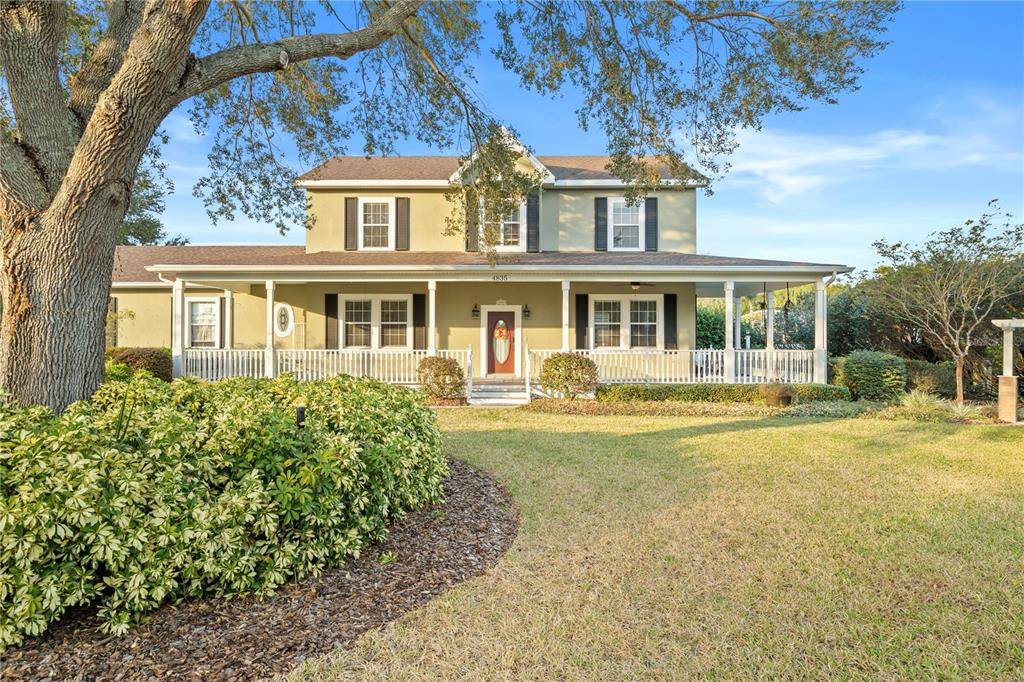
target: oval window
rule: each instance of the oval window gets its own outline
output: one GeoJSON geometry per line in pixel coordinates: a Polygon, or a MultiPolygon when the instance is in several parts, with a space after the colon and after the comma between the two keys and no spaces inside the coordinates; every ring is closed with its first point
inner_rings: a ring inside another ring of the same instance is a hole
{"type": "Polygon", "coordinates": [[[499,320],[494,327],[493,338],[493,349],[495,362],[498,364],[504,364],[508,359],[511,347],[509,330],[504,320],[499,320]]]}
{"type": "Polygon", "coordinates": [[[286,303],[276,303],[274,310],[274,324],[275,334],[280,337],[288,336],[292,333],[294,326],[294,315],[292,307],[286,303]]]}

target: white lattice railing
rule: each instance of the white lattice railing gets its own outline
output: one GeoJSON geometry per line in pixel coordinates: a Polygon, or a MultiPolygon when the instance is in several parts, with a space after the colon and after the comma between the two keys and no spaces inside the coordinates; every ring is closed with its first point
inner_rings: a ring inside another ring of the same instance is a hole
{"type": "Polygon", "coordinates": [[[216,380],[233,377],[260,377],[264,375],[264,351],[260,349],[186,349],[183,354],[183,362],[182,373],[186,376],[193,376],[208,380],[216,380]]]}
{"type": "MultiPolygon", "coordinates": [[[[718,349],[700,350],[630,350],[603,349],[572,351],[589,357],[597,364],[599,383],[723,383],[726,376],[726,351],[718,349]]],[[[733,381],[737,383],[763,383],[775,381],[790,383],[807,383],[813,381],[813,350],[737,350],[735,354],[735,374],[733,381]]],[[[544,361],[559,350],[530,350],[528,364],[531,381],[537,381],[544,361]]]]}

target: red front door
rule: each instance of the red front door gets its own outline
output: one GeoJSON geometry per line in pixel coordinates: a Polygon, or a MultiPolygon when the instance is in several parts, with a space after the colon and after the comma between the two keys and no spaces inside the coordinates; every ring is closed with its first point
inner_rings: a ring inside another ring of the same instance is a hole
{"type": "Polygon", "coordinates": [[[515,317],[512,311],[506,312],[488,312],[487,325],[488,334],[487,367],[488,374],[515,374],[515,317]]]}

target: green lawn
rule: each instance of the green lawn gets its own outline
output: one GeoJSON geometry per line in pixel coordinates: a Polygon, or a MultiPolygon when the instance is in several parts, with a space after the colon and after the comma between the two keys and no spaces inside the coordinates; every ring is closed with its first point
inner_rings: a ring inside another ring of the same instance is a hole
{"type": "Polygon", "coordinates": [[[360,640],[356,648],[310,664],[293,674],[295,679],[329,680],[356,677],[403,679],[677,679],[681,677],[1020,678],[1024,673],[1024,428],[856,420],[561,417],[523,412],[462,409],[439,411],[449,453],[493,474],[513,495],[521,511],[521,533],[508,553],[493,570],[360,640]]]}

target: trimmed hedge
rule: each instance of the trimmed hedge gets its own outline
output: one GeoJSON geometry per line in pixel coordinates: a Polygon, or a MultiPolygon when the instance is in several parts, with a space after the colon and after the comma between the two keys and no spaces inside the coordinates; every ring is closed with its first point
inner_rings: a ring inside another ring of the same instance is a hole
{"type": "Polygon", "coordinates": [[[172,357],[170,351],[164,348],[142,347],[116,347],[109,349],[106,353],[107,360],[136,369],[144,369],[154,376],[169,383],[172,379],[172,357]]]}
{"type": "Polygon", "coordinates": [[[836,382],[849,388],[854,399],[891,402],[897,400],[905,391],[907,380],[907,369],[904,360],[894,355],[876,351],[861,350],[852,352],[844,358],[837,359],[834,365],[836,382]]]}
{"type": "Polygon", "coordinates": [[[593,360],[581,354],[568,352],[553,353],[543,363],[539,377],[539,381],[543,389],[549,393],[561,396],[571,400],[579,396],[589,394],[595,391],[598,385],[598,372],[597,367],[593,360]]]}
{"type": "MultiPolygon", "coordinates": [[[[765,399],[757,384],[618,384],[600,386],[595,395],[598,401],[607,402],[640,401],[664,401],[765,404],[765,399]]],[[[843,386],[816,384],[792,384],[794,403],[817,401],[851,400],[850,391],[843,386]]]]}
{"type": "Polygon", "coordinates": [[[663,416],[722,417],[761,417],[774,416],[782,413],[784,409],[749,403],[726,403],[663,401],[641,401],[637,400],[608,402],[602,402],[587,400],[563,400],[548,398],[539,398],[520,408],[525,411],[564,415],[585,415],[663,416]]]}
{"type": "Polygon", "coordinates": [[[441,357],[426,357],[421,360],[418,367],[418,382],[421,388],[428,397],[435,401],[456,401],[466,397],[466,385],[464,373],[455,358],[441,357]]]}
{"type": "Polygon", "coordinates": [[[124,380],[107,381],[89,401],[79,401],[58,417],[43,407],[19,408],[0,404],[0,649],[42,632],[68,608],[83,605],[96,607],[105,631],[122,634],[143,614],[166,601],[212,595],[248,594],[267,595],[288,580],[299,579],[343,562],[386,534],[388,525],[412,509],[440,501],[447,469],[433,412],[424,406],[417,391],[347,377],[303,384],[291,379],[234,379],[210,384],[189,378],[167,384],[140,371],[124,380]],[[295,405],[307,408],[304,428],[296,424],[295,405]]]}

